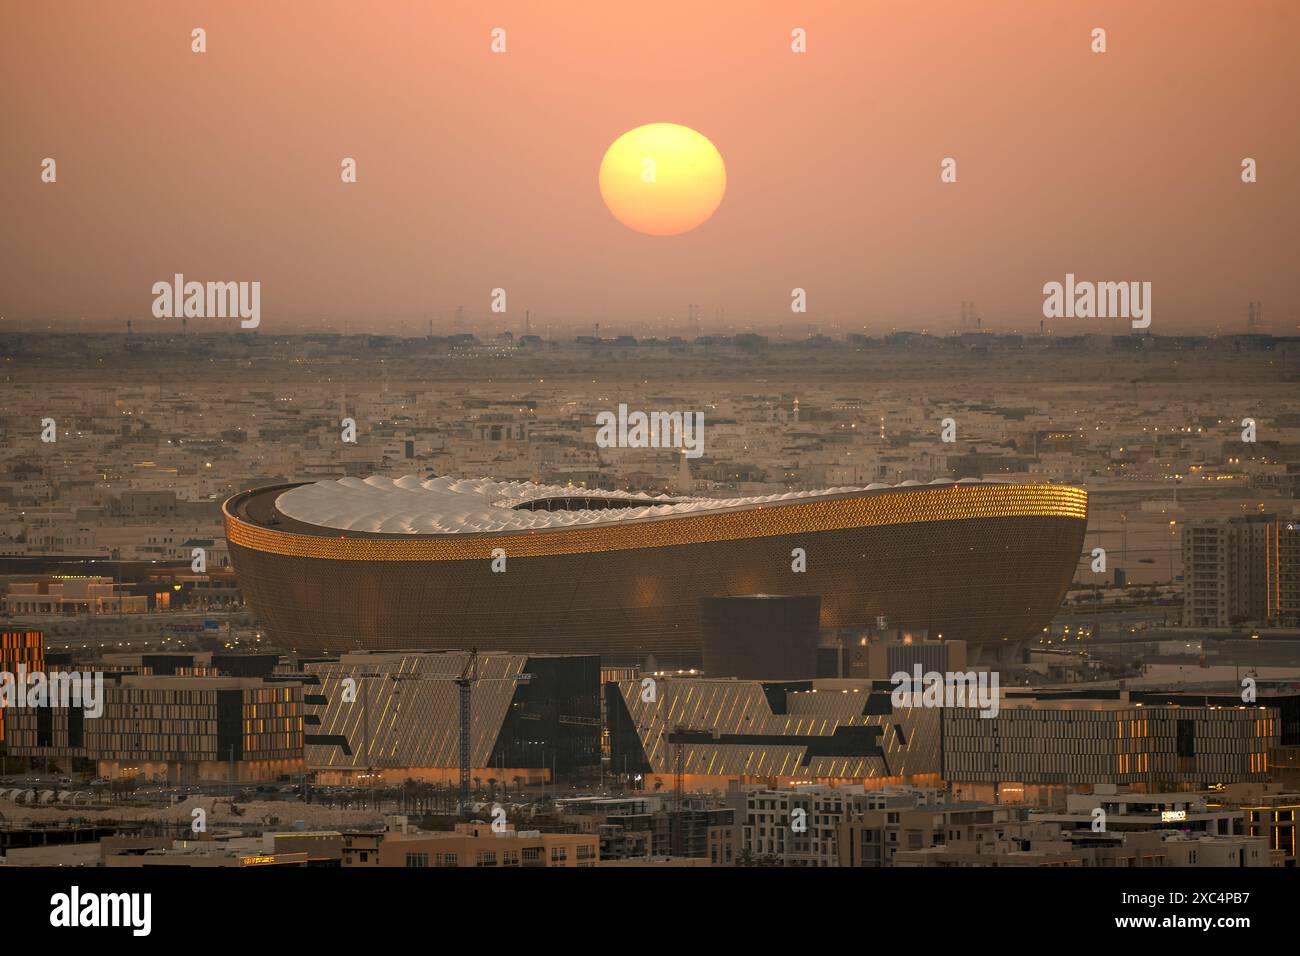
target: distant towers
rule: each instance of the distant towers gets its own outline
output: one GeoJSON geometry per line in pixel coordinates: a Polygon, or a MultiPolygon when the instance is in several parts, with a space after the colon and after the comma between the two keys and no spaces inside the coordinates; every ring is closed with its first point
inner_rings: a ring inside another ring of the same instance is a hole
{"type": "Polygon", "coordinates": [[[526,335],[530,334],[530,311],[526,309],[525,313],[525,317],[524,334],[526,335]]]}
{"type": "Polygon", "coordinates": [[[701,333],[701,320],[702,310],[700,304],[688,304],[686,327],[687,334],[694,337],[698,337],[701,333]]]}
{"type": "Polygon", "coordinates": [[[127,322],[127,331],[128,335],[131,335],[133,331],[132,324],[132,320],[128,319],[127,322]]]}
{"type": "Polygon", "coordinates": [[[1258,331],[1262,326],[1262,303],[1258,301],[1252,301],[1248,303],[1248,309],[1247,330],[1250,332],[1258,331]]]}
{"type": "Polygon", "coordinates": [[[963,331],[970,329],[979,329],[981,325],[981,321],[976,311],[975,306],[973,301],[963,300],[961,304],[961,315],[959,328],[963,331]]]}
{"type": "Polygon", "coordinates": [[[458,306],[455,313],[454,328],[457,334],[463,332],[464,324],[464,311],[463,306],[458,306]]]}

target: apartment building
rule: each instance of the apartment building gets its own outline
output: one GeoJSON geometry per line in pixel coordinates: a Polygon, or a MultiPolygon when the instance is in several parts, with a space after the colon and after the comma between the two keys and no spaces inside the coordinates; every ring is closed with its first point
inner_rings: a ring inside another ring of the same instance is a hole
{"type": "Polygon", "coordinates": [[[1245,624],[1295,623],[1300,617],[1300,531],[1293,520],[1279,519],[1276,515],[1261,514],[1226,518],[1210,518],[1193,521],[1183,527],[1183,559],[1185,578],[1183,621],[1184,626],[1224,628],[1245,624]]]}
{"type": "MultiPolygon", "coordinates": [[[[1121,700],[1004,700],[998,715],[987,718],[975,711],[947,707],[943,713],[943,776],[949,783],[1051,787],[1085,784],[1140,785],[1147,788],[1174,787],[1206,787],[1217,784],[1268,780],[1270,749],[1278,745],[1282,726],[1277,707],[1146,706],[1121,700]]],[[[991,799],[992,791],[979,795],[991,799]]]]}
{"type": "Polygon", "coordinates": [[[6,713],[9,754],[16,757],[94,760],[99,775],[107,778],[130,777],[173,782],[271,780],[301,771],[303,748],[303,689],[299,683],[266,682],[257,678],[105,675],[103,713],[95,719],[78,707],[12,707],[6,713]]]}
{"type": "Polygon", "coordinates": [[[82,614],[142,614],[148,611],[148,596],[124,594],[111,578],[95,576],[62,578],[48,577],[32,581],[11,581],[6,585],[2,603],[4,612],[11,615],[49,615],[60,616],[82,614]]]}
{"type": "Polygon", "coordinates": [[[845,867],[881,867],[895,865],[898,854],[964,841],[968,844],[976,843],[987,833],[999,839],[1006,828],[1024,819],[1024,811],[1020,808],[975,802],[937,803],[929,804],[901,795],[889,805],[864,810],[838,825],[837,836],[838,865],[845,867]]]}
{"type": "Polygon", "coordinates": [[[899,851],[893,865],[900,867],[1049,867],[1064,868],[1113,867],[1208,867],[1212,868],[1279,866],[1277,856],[1270,853],[1263,838],[1237,835],[1214,836],[1152,831],[1074,835],[1046,823],[1012,824],[992,838],[978,841],[960,840],[927,848],[899,851]]]}
{"type": "Polygon", "coordinates": [[[496,830],[491,823],[474,822],[457,824],[454,831],[393,833],[386,836],[379,849],[379,865],[385,867],[595,867],[599,861],[598,839],[594,834],[518,831],[509,823],[496,830]]]}

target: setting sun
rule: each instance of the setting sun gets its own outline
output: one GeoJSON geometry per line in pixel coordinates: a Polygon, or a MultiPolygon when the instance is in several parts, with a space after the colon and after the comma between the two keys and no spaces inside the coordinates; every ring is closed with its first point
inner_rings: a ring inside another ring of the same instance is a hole
{"type": "Polygon", "coordinates": [[[599,183],[602,198],[614,217],[633,230],[653,236],[677,235],[692,230],[710,218],[721,202],[726,188],[726,171],[721,155],[707,137],[685,126],[667,123],[656,123],[638,127],[623,134],[609,147],[600,166],[599,183]]]}

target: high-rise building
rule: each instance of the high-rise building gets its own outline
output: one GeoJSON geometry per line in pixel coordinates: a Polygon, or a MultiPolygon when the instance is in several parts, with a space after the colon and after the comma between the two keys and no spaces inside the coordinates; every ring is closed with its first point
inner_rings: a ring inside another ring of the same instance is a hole
{"type": "Polygon", "coordinates": [[[1183,527],[1183,558],[1185,579],[1183,626],[1224,628],[1242,624],[1280,623],[1289,616],[1293,620],[1300,609],[1300,537],[1293,522],[1285,522],[1272,515],[1259,514],[1229,518],[1204,519],[1191,522],[1183,527]],[[1283,579],[1285,578],[1288,608],[1283,605],[1283,579]]]}
{"type": "Polygon", "coordinates": [[[1280,525],[1278,533],[1278,553],[1277,598],[1279,623],[1291,627],[1300,626],[1300,522],[1289,520],[1280,525]]]}

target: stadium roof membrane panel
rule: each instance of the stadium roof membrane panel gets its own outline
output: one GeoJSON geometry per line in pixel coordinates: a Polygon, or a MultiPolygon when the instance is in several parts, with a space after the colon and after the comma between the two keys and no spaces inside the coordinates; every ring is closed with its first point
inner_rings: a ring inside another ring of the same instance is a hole
{"type": "MultiPolygon", "coordinates": [[[[523,531],[553,528],[614,524],[637,519],[658,518],[785,503],[821,497],[927,486],[913,480],[896,485],[876,484],[740,498],[703,498],[544,485],[528,482],[442,477],[426,480],[410,475],[396,479],[378,476],[321,481],[292,488],[279,495],[274,506],[284,516],[307,524],[344,531],[398,534],[444,534],[523,531]],[[562,505],[560,511],[533,507],[549,500],[562,501],[609,502],[599,507],[562,505]]],[[[1002,483],[969,478],[956,482],[939,478],[928,485],[1002,483]]]]}

